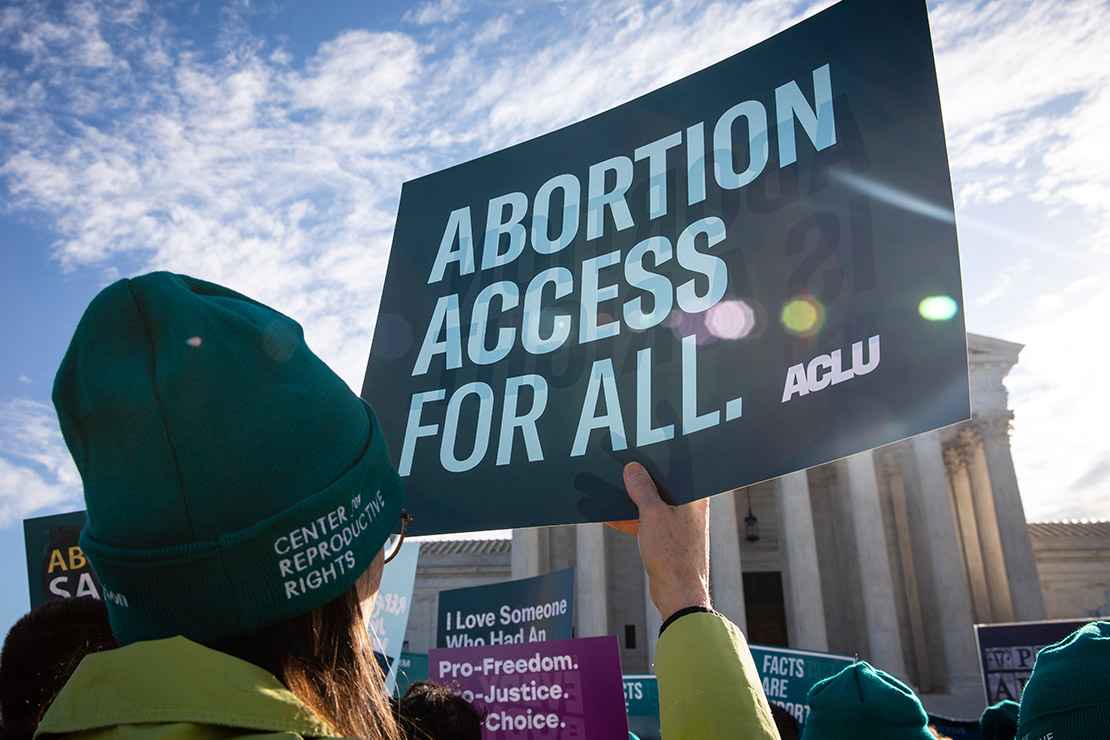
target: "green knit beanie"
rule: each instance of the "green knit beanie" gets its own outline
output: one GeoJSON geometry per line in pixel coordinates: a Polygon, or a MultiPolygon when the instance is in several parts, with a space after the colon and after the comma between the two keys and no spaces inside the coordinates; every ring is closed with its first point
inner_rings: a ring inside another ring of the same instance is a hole
{"type": "Polygon", "coordinates": [[[1023,740],[1089,740],[1096,738],[1110,738],[1110,622],[1102,621],[1087,624],[1059,642],[1044,648],[1037,655],[1032,673],[1022,693],[1017,737],[1023,740]]]}
{"type": "Polygon", "coordinates": [[[981,715],[979,722],[981,735],[984,740],[1014,740],[1017,730],[1019,704],[1011,700],[1003,700],[986,708],[981,715]]]}
{"type": "Polygon", "coordinates": [[[179,635],[204,643],[243,635],[313,610],[351,589],[398,524],[402,492],[374,413],[306,345],[300,325],[275,310],[220,286],[180,275],[155,273],[111,284],[93,299],[78,325],[55,380],[53,396],[63,435],[83,479],[88,518],[79,540],[100,581],[115,636],[120,644],[179,635]]]}
{"type": "Polygon", "coordinates": [[[814,684],[808,693],[807,701],[811,709],[804,725],[802,740],[843,740],[847,738],[882,738],[886,740],[936,740],[928,728],[928,717],[920,701],[909,687],[883,671],[873,667],[865,661],[858,661],[835,674],[814,684]]]}

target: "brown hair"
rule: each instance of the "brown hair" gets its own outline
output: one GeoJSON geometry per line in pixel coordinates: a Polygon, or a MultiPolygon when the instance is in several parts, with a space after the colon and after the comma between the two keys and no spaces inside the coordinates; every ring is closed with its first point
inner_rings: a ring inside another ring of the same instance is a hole
{"type": "Polygon", "coordinates": [[[214,644],[210,647],[250,662],[271,672],[294,694],[338,735],[376,740],[402,740],[403,736],[394,719],[384,687],[383,673],[373,653],[356,589],[352,587],[341,596],[308,613],[257,631],[250,635],[214,644]]]}

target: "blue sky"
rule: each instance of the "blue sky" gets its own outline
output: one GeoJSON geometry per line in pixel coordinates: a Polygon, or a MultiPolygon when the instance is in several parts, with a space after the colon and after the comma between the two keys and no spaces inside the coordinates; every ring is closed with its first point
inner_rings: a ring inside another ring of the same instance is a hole
{"type": "MultiPolygon", "coordinates": [[[[776,0],[721,2],[438,0],[415,4],[392,1],[317,3],[157,3],[100,1],[5,5],[0,20],[0,323],[0,582],[0,630],[27,608],[21,518],[80,508],[80,482],[66,453],[48,400],[53,374],[81,311],[95,292],[118,277],[158,268],[186,272],[235,287],[301,319],[311,345],[356,389],[361,383],[401,182],[577,121],[722,59],[830,4],[776,0]]],[[[1096,389],[1110,358],[1110,147],[1104,130],[1110,114],[1110,3],[1087,0],[968,2],[949,0],[929,4],[955,191],[969,330],[1027,344],[1009,385],[1016,420],[1012,445],[1029,518],[1110,517],[1110,443],[1104,431],[1109,405],[1096,389]]]]}

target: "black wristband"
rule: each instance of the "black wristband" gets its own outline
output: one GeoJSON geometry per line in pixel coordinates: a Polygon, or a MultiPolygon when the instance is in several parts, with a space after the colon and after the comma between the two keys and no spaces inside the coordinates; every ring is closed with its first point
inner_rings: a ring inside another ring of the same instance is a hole
{"type": "Polygon", "coordinates": [[[703,606],[690,606],[679,610],[674,613],[663,622],[659,631],[660,638],[664,631],[674,622],[680,618],[687,615],[697,613],[706,613],[715,614],[714,610],[703,606]]]}

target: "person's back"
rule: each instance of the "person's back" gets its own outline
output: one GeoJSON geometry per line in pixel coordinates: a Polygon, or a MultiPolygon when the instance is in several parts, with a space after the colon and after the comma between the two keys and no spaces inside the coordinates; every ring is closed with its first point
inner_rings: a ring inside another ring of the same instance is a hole
{"type": "Polygon", "coordinates": [[[85,655],[116,647],[103,603],[91,597],[61,599],[41,605],[16,622],[6,636],[0,656],[0,716],[3,720],[3,738],[7,740],[32,737],[43,715],[85,655]]]}
{"type": "Polygon", "coordinates": [[[364,626],[382,573],[383,545],[400,518],[401,488],[372,411],[309,350],[295,321],[226,288],[183,276],[156,273],[110,285],[93,300],[81,320],[55,380],[54,399],[64,436],[82,477],[88,512],[80,544],[97,574],[119,648],[87,656],[50,707],[38,728],[38,736],[199,738],[269,735],[287,737],[342,735],[400,740],[364,626]]]}

